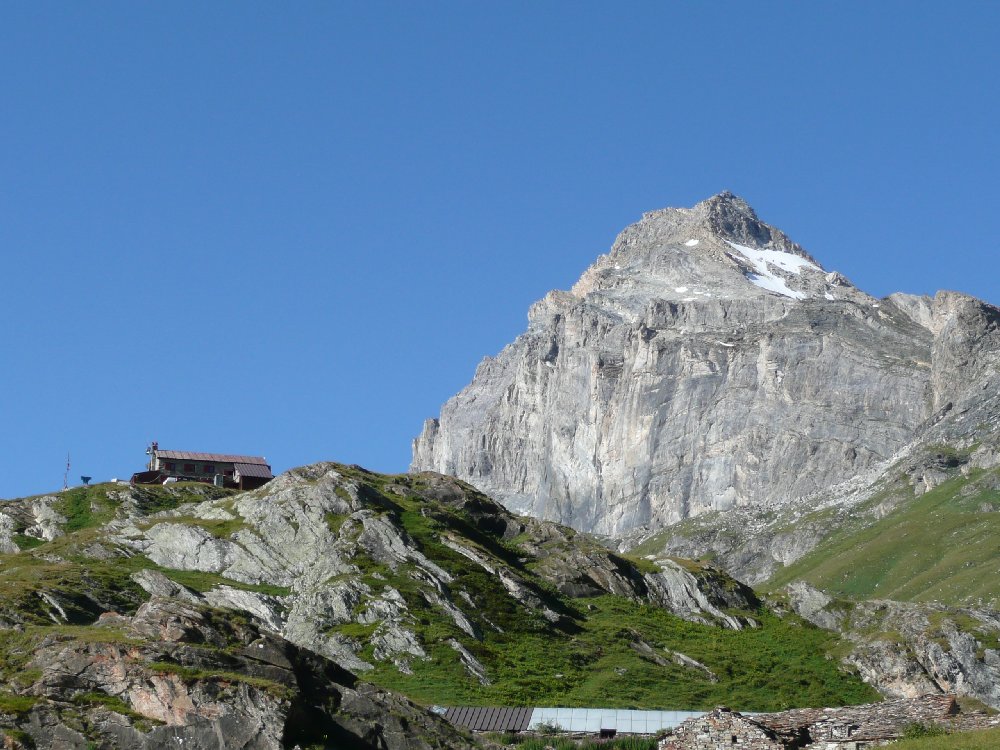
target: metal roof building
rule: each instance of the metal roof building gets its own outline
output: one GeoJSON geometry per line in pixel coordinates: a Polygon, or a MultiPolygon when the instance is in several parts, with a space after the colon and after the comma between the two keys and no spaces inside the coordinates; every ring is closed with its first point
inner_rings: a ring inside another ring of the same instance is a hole
{"type": "Polygon", "coordinates": [[[557,726],[564,732],[601,734],[602,730],[613,730],[617,734],[655,734],[665,729],[676,727],[689,718],[704,716],[706,712],[684,711],[653,711],[617,709],[581,708],[513,708],[491,707],[459,707],[446,709],[443,716],[453,724],[474,731],[487,731],[496,732],[532,730],[541,725],[557,726]]]}
{"type": "Polygon", "coordinates": [[[273,478],[271,468],[264,457],[231,454],[209,453],[159,449],[158,443],[153,442],[145,453],[150,457],[146,471],[133,474],[132,483],[160,483],[181,480],[208,482],[241,489],[253,489],[261,486],[273,478]]]}

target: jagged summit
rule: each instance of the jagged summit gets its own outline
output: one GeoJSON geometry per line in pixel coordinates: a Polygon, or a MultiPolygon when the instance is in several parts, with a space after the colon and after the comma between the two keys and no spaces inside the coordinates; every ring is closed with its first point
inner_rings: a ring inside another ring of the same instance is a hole
{"type": "Polygon", "coordinates": [[[765,247],[803,257],[816,266],[821,265],[799,245],[793,242],[781,231],[761,221],[752,207],[742,198],[728,191],[724,191],[698,204],[694,210],[700,209],[707,214],[706,223],[711,231],[721,239],[758,248],[765,247]]]}
{"type": "MultiPolygon", "coordinates": [[[[830,301],[843,298],[867,305],[874,302],[838,274],[828,274],[821,264],[780,230],[761,221],[746,200],[726,191],[688,208],[666,208],[646,213],[619,235],[609,253],[598,258],[570,291],[575,298],[587,297],[592,304],[606,304],[624,314],[642,315],[650,299],[695,303],[709,299],[746,299],[774,296],[795,300],[818,299],[830,301]]],[[[548,302],[568,299],[556,293],[548,302]]]]}
{"type": "Polygon", "coordinates": [[[642,214],[642,221],[665,221],[677,224],[679,229],[686,229],[694,234],[745,245],[760,249],[766,248],[801,256],[818,266],[817,261],[779,229],[762,221],[753,208],[745,199],[728,191],[724,191],[698,203],[691,208],[666,208],[642,214]]]}
{"type": "Polygon", "coordinates": [[[736,240],[754,241],[766,244],[771,240],[770,228],[763,224],[752,207],[742,198],[728,191],[724,191],[696,205],[695,210],[700,209],[706,213],[710,227],[721,236],[736,240]]]}
{"type": "Polygon", "coordinates": [[[701,201],[691,208],[666,208],[644,214],[644,218],[667,212],[679,212],[716,234],[721,238],[745,242],[770,243],[773,228],[761,222],[755,210],[745,199],[727,190],[701,201]]]}
{"type": "Polygon", "coordinates": [[[689,215],[701,221],[711,218],[715,220],[724,218],[737,219],[754,222],[760,222],[758,215],[751,205],[743,198],[728,190],[725,190],[699,202],[690,208],[678,207],[667,207],[643,213],[643,218],[656,215],[665,212],[681,212],[689,215]]]}

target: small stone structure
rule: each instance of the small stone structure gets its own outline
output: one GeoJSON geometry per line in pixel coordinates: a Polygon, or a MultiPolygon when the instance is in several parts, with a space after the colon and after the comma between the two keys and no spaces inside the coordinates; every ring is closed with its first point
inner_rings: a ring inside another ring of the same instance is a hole
{"type": "Polygon", "coordinates": [[[659,744],[659,750],[862,750],[883,745],[901,737],[909,725],[939,725],[955,731],[993,726],[999,723],[996,718],[976,713],[962,714],[953,695],[926,695],[916,698],[885,701],[880,703],[835,708],[797,709],[776,713],[746,716],[722,707],[705,716],[685,721],[659,744]]]}
{"type": "Polygon", "coordinates": [[[740,750],[784,750],[786,746],[771,729],[752,718],[726,708],[717,708],[705,716],[688,720],[682,724],[668,737],[659,744],[659,750],[718,750],[738,748],[740,750]]]}

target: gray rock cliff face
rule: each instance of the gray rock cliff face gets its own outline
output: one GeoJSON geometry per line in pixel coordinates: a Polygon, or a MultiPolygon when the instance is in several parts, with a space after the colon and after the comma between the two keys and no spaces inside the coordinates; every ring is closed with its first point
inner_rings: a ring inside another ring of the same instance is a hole
{"type": "Polygon", "coordinates": [[[484,359],[469,386],[447,402],[414,442],[412,469],[453,473],[517,511],[618,537],[636,529],[656,529],[699,514],[806,498],[882,466],[957,404],[984,398],[984,382],[995,382],[1000,312],[960,293],[940,293],[933,299],[902,294],[875,300],[820,264],[778,230],[760,221],[744,201],[726,192],[691,208],[654,211],[620,233],[609,254],[599,257],[569,292],[553,291],[530,309],[528,330],[494,358],[484,359]]]}

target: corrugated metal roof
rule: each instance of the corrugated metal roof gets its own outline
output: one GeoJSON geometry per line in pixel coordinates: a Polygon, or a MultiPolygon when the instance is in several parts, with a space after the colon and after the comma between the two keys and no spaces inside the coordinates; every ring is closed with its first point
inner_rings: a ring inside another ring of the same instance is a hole
{"type": "Polygon", "coordinates": [[[270,479],[274,477],[273,476],[269,466],[265,465],[234,462],[234,470],[242,477],[250,477],[270,479]]]}
{"type": "Polygon", "coordinates": [[[266,459],[261,457],[225,454],[202,453],[183,451],[164,450],[158,449],[155,452],[155,456],[159,458],[183,460],[191,460],[215,462],[236,463],[260,465],[267,465],[266,459]]]}
{"type": "Polygon", "coordinates": [[[502,732],[507,731],[524,731],[528,726],[533,709],[521,707],[516,708],[506,707],[459,707],[446,709],[445,718],[454,725],[476,731],[502,732]]]}

